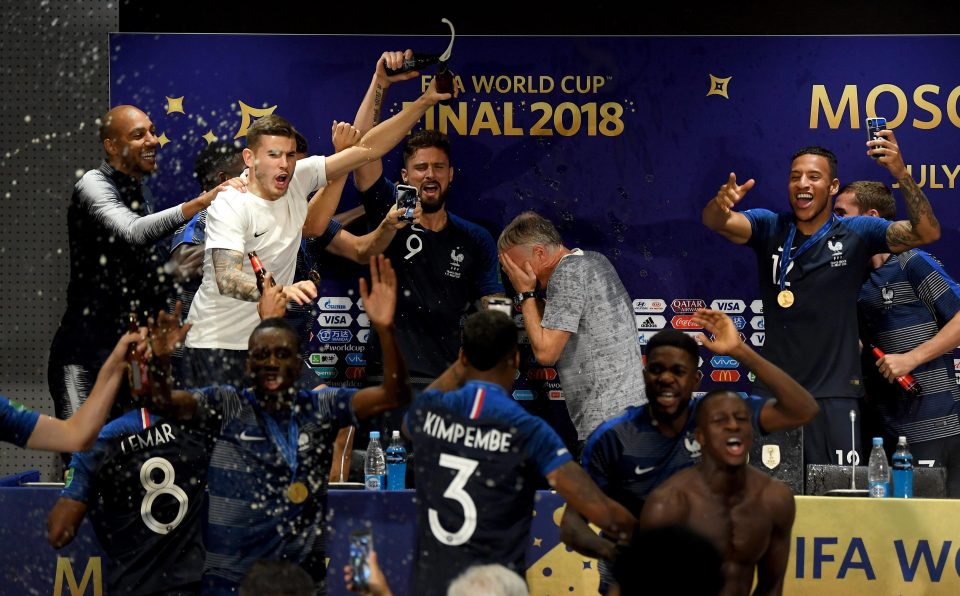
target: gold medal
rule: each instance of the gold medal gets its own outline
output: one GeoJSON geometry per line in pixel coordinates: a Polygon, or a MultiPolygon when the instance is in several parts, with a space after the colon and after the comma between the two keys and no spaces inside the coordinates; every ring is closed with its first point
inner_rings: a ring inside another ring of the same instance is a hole
{"type": "Polygon", "coordinates": [[[298,481],[293,483],[288,487],[287,494],[290,501],[295,504],[301,504],[307,499],[309,492],[305,484],[298,481]]]}
{"type": "Polygon", "coordinates": [[[782,290],[777,297],[777,301],[779,305],[783,308],[788,308],[792,306],[795,301],[794,294],[789,290],[782,290]]]}

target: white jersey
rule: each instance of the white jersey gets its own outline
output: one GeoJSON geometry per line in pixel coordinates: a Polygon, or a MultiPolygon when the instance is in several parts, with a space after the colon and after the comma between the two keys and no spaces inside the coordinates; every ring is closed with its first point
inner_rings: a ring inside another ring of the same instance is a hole
{"type": "Polygon", "coordinates": [[[256,303],[221,295],[217,285],[211,249],[225,249],[243,252],[243,273],[254,275],[247,254],[255,250],[267,271],[271,272],[277,284],[288,285],[293,282],[297,257],[308,206],[307,197],[317,189],[326,185],[325,158],[319,155],[298,161],[286,193],[274,201],[266,200],[250,192],[242,193],[232,188],[220,193],[207,210],[206,247],[203,270],[203,281],[194,299],[187,319],[194,325],[186,337],[186,345],[191,348],[207,348],[247,350],[249,335],[260,321],[256,303]]]}

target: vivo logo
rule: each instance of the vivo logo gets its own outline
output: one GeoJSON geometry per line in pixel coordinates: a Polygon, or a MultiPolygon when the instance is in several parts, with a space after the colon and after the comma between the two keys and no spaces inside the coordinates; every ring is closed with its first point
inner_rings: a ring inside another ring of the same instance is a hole
{"type": "Polygon", "coordinates": [[[729,313],[743,313],[746,307],[744,301],[740,300],[718,299],[711,302],[711,309],[729,313]]]}
{"type": "Polygon", "coordinates": [[[348,352],[344,357],[345,362],[349,365],[356,366],[366,366],[366,361],[362,352],[348,352]]]}
{"type": "Polygon", "coordinates": [[[711,358],[710,363],[713,368],[718,369],[735,369],[739,367],[739,362],[735,359],[729,356],[720,355],[716,355],[711,358]]]}
{"type": "Polygon", "coordinates": [[[333,311],[345,311],[350,309],[353,303],[351,299],[347,297],[322,297],[317,301],[322,310],[333,311]]]}
{"type": "Polygon", "coordinates": [[[331,314],[323,313],[318,316],[318,321],[322,327],[348,327],[353,321],[352,317],[348,314],[331,314]]]}
{"type": "Polygon", "coordinates": [[[535,395],[533,391],[527,390],[516,390],[511,394],[515,400],[522,401],[531,401],[535,399],[535,395]]]}
{"type": "Polygon", "coordinates": [[[339,343],[343,344],[348,343],[353,339],[353,333],[347,329],[321,329],[317,335],[321,343],[339,343]]]}

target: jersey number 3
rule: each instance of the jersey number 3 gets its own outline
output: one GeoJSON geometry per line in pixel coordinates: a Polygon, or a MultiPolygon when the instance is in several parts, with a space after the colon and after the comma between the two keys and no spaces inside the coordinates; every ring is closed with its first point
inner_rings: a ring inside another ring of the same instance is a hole
{"type": "Polygon", "coordinates": [[[448,531],[441,525],[438,512],[432,508],[427,511],[431,530],[437,540],[446,545],[457,546],[464,544],[470,539],[476,529],[477,521],[477,508],[471,496],[463,489],[477,467],[479,462],[475,460],[442,453],[438,461],[441,467],[452,469],[458,471],[444,493],[443,497],[458,502],[464,510],[464,521],[460,528],[453,532],[448,531]]]}
{"type": "Polygon", "coordinates": [[[141,504],[141,516],[148,529],[159,534],[167,534],[178,526],[184,518],[187,512],[189,499],[184,490],[174,484],[175,476],[175,470],[169,461],[161,457],[155,457],[145,461],[140,470],[140,481],[146,492],[141,504]],[[177,516],[170,522],[161,522],[154,517],[152,510],[153,502],[161,495],[167,495],[175,499],[178,504],[177,516]],[[160,471],[163,475],[162,481],[158,483],[153,481],[152,474],[156,471],[160,471]]]}

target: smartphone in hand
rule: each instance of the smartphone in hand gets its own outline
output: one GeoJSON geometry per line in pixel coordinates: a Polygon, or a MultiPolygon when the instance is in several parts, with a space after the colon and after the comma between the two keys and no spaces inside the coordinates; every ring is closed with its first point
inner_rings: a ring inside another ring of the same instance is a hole
{"type": "MultiPolygon", "coordinates": [[[[884,137],[882,137],[876,133],[887,128],[887,122],[886,118],[880,117],[876,117],[872,118],[867,118],[866,123],[868,140],[880,140],[884,137]]],[[[871,154],[872,159],[878,159],[881,155],[871,154]]]]}
{"type": "Polygon", "coordinates": [[[371,571],[369,563],[369,559],[373,546],[373,539],[371,530],[361,530],[352,532],[349,536],[349,554],[350,564],[353,569],[353,590],[362,591],[369,589],[369,583],[371,575],[371,571]]]}
{"type": "Polygon", "coordinates": [[[398,218],[400,221],[411,222],[414,220],[414,211],[416,207],[418,199],[418,193],[417,188],[409,185],[399,184],[397,187],[397,199],[396,206],[401,212],[398,218]]]}

